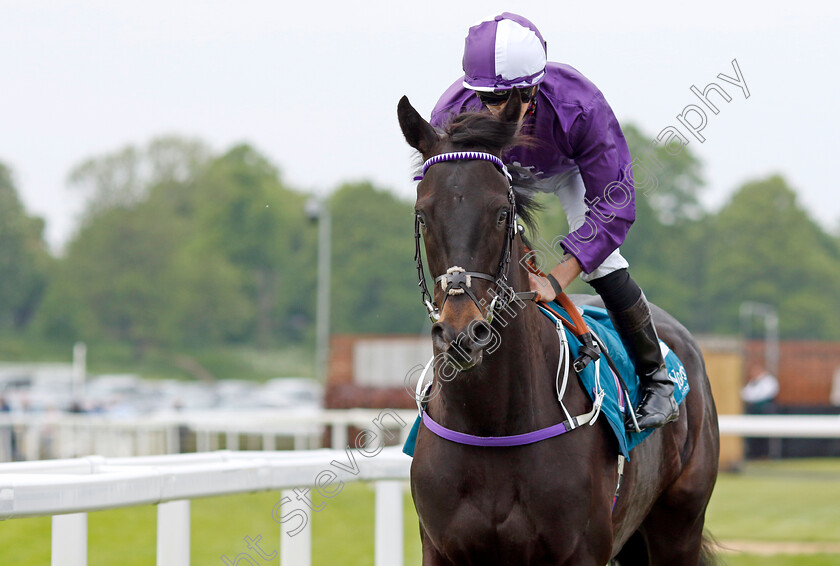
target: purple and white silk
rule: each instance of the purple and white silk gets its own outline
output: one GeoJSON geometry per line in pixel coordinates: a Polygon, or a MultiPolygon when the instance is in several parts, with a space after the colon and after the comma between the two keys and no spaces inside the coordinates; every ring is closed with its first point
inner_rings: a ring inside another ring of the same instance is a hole
{"type": "Polygon", "coordinates": [[[534,24],[522,16],[506,12],[490,20],[483,21],[471,27],[465,40],[465,46],[462,64],[465,74],[463,84],[466,88],[482,91],[532,86],[540,83],[545,76],[546,56],[546,43],[534,24]]]}
{"type": "MultiPolygon", "coordinates": [[[[566,252],[576,257],[585,273],[591,274],[622,244],[635,217],[635,193],[630,152],[618,122],[603,95],[592,82],[568,65],[549,62],[535,100],[535,112],[525,117],[521,130],[537,142],[508,149],[502,157],[505,162],[524,166],[540,181],[578,171],[585,188],[581,208],[587,212],[574,223],[572,232],[563,238],[562,245],[566,252]]],[[[481,111],[483,107],[475,91],[464,87],[462,76],[443,94],[432,112],[430,123],[434,128],[444,128],[451,119],[464,112],[481,111]]]]}

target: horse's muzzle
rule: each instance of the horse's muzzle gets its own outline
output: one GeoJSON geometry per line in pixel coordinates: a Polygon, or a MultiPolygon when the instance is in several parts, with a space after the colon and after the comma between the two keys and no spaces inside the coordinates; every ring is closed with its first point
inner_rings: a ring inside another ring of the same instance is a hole
{"type": "Polygon", "coordinates": [[[457,328],[444,319],[434,324],[432,328],[432,334],[433,344],[436,352],[445,354],[462,369],[469,369],[480,363],[484,350],[493,343],[493,331],[491,325],[482,316],[472,320],[462,328],[457,328]]]}

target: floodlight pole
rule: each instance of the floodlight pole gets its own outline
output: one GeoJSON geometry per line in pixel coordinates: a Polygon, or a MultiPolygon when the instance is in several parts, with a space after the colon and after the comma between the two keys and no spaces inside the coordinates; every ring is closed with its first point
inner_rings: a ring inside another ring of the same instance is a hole
{"type": "Polygon", "coordinates": [[[86,344],[82,342],[76,342],[73,347],[72,354],[72,391],[73,399],[83,405],[83,398],[85,394],[85,383],[87,374],[86,365],[86,359],[87,351],[86,344]]]}
{"type": "Polygon", "coordinates": [[[316,373],[318,378],[322,383],[326,381],[329,350],[330,322],[330,287],[331,225],[331,217],[327,200],[313,197],[306,204],[307,214],[311,220],[318,222],[318,249],[316,327],[316,373]]]}
{"type": "Polygon", "coordinates": [[[768,304],[748,301],[742,303],[739,308],[741,331],[745,345],[749,337],[752,317],[762,317],[764,321],[765,341],[765,370],[778,377],[779,363],[779,319],[776,307],[768,304]]]}

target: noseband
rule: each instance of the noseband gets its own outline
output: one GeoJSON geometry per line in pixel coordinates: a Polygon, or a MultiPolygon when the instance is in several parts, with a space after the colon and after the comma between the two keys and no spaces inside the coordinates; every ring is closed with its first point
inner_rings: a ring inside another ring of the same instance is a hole
{"type": "Polygon", "coordinates": [[[449,296],[467,294],[488,322],[492,322],[495,312],[506,308],[511,301],[518,299],[533,299],[535,292],[515,293],[507,284],[513,241],[517,232],[515,197],[512,185],[512,177],[502,160],[494,155],[483,152],[452,152],[437,155],[427,160],[423,165],[421,174],[414,180],[422,180],[429,167],[440,162],[462,160],[482,160],[491,162],[504,174],[508,181],[508,200],[509,206],[506,224],[506,234],[503,248],[496,274],[490,275],[485,273],[468,271],[458,266],[451,267],[443,274],[434,279],[435,284],[440,284],[444,294],[440,307],[435,302],[427,287],[421,253],[420,219],[419,215],[415,215],[415,257],[422,300],[428,311],[432,323],[439,321],[445,303],[449,296]],[[495,283],[490,293],[493,298],[486,310],[484,308],[487,304],[484,299],[477,299],[471,288],[474,277],[495,283]]]}

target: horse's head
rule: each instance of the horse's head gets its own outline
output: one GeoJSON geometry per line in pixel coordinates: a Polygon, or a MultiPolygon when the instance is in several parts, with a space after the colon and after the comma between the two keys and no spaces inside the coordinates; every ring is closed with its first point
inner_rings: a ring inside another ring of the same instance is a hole
{"type": "MultiPolygon", "coordinates": [[[[516,216],[517,208],[509,174],[501,159],[501,151],[515,142],[521,102],[514,96],[497,118],[485,113],[467,113],[456,117],[441,135],[403,97],[398,106],[398,117],[405,138],[421,155],[424,162],[421,181],[417,188],[415,236],[424,240],[430,272],[435,280],[434,297],[424,296],[433,320],[432,336],[436,352],[449,354],[464,370],[474,367],[481,361],[482,353],[493,341],[494,335],[490,320],[499,302],[508,300],[507,294],[520,274],[516,273],[519,267],[510,261],[517,232],[516,216]]],[[[426,289],[418,242],[418,268],[424,293],[426,289]]]]}

